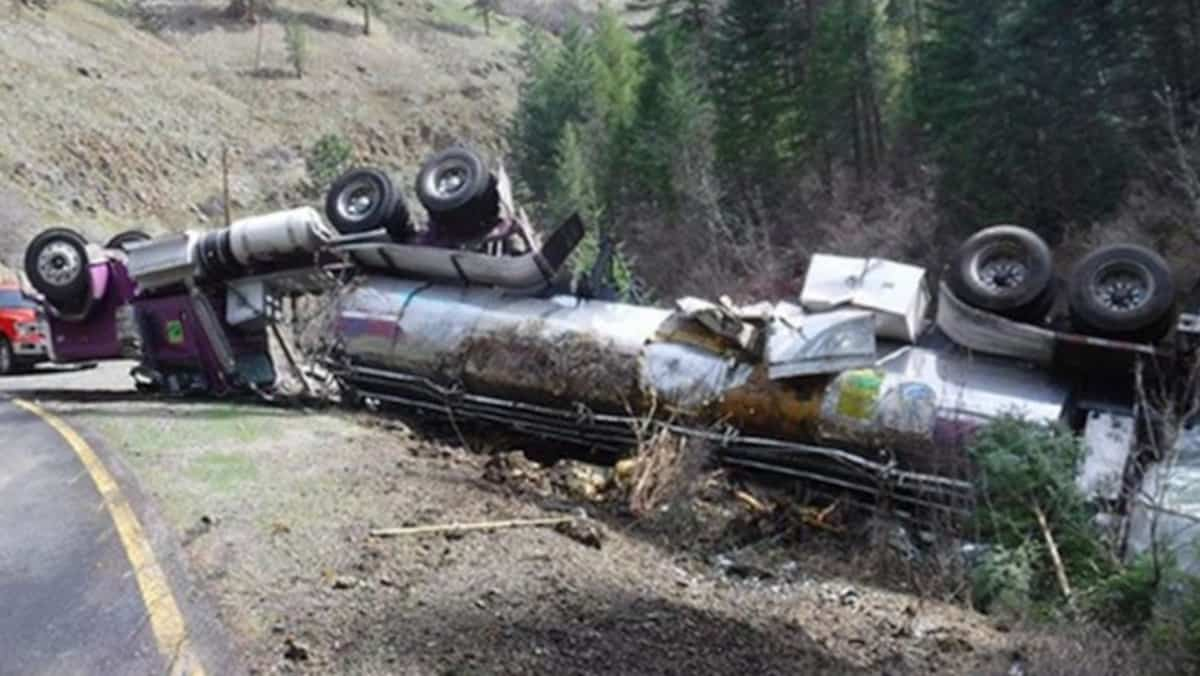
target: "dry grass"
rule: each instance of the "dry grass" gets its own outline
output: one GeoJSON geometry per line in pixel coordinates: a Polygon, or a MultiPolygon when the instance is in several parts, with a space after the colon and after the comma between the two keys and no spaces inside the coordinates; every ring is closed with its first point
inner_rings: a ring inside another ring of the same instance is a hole
{"type": "Polygon", "coordinates": [[[689,463],[687,457],[689,440],[666,430],[660,430],[639,447],[632,476],[629,497],[630,509],[635,516],[646,516],[663,505],[673,502],[688,490],[695,476],[688,476],[689,463]]]}
{"type": "Polygon", "coordinates": [[[1164,676],[1187,673],[1186,667],[1157,652],[1142,642],[1115,634],[1099,626],[1085,623],[1061,624],[1049,630],[1045,624],[1022,627],[1011,655],[999,655],[982,673],[1000,675],[1018,673],[1013,665],[1020,665],[1019,673],[1041,676],[1164,676]]]}

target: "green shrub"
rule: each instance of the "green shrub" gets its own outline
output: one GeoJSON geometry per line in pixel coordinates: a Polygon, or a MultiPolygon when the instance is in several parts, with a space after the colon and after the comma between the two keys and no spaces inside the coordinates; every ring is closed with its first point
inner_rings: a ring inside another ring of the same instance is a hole
{"type": "Polygon", "coordinates": [[[1107,624],[1131,630],[1141,630],[1146,628],[1153,618],[1157,598],[1159,594],[1161,574],[1165,567],[1174,566],[1170,560],[1156,562],[1153,556],[1146,554],[1139,557],[1131,564],[1095,584],[1086,594],[1087,609],[1099,620],[1107,624]]]}
{"type": "Polygon", "coordinates": [[[295,70],[297,79],[303,77],[308,55],[308,42],[306,30],[302,23],[294,19],[287,22],[285,26],[285,43],[289,61],[295,70]]]}
{"type": "Polygon", "coordinates": [[[1032,598],[1034,575],[1034,560],[1037,555],[1035,547],[1028,543],[1012,550],[1002,545],[995,546],[972,572],[971,578],[974,605],[984,612],[1012,613],[1019,616],[1025,615],[1032,605],[1032,598]]]}
{"type": "Polygon", "coordinates": [[[1200,673],[1200,577],[1175,573],[1167,577],[1164,590],[1154,611],[1154,618],[1150,630],[1151,639],[1156,648],[1168,654],[1179,664],[1181,673],[1200,673]]]}
{"type": "Polygon", "coordinates": [[[332,183],[339,175],[348,169],[353,160],[353,147],[347,139],[336,133],[329,133],[319,138],[308,151],[305,156],[306,170],[314,190],[320,190],[332,183]]]}
{"type": "MultiPolygon", "coordinates": [[[[1031,543],[1044,543],[1044,536],[1037,517],[1040,509],[1061,557],[1068,579],[1074,589],[1085,589],[1115,573],[1116,565],[1099,528],[1094,523],[1094,511],[1075,483],[1078,466],[1083,456],[1082,444],[1076,435],[1062,426],[1036,423],[1007,415],[982,428],[969,450],[978,470],[979,505],[976,511],[976,522],[981,537],[1012,552],[1031,543]]],[[[1033,599],[1042,602],[1055,602],[1062,599],[1047,546],[1039,548],[1040,554],[1033,558],[1033,599]]]]}

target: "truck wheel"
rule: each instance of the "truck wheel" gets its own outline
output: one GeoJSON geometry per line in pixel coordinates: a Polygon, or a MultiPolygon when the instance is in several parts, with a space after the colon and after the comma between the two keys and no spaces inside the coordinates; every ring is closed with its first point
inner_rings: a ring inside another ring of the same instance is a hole
{"type": "Polygon", "coordinates": [[[395,209],[397,197],[392,181],[383,171],[370,168],[361,168],[348,171],[335,180],[327,194],[325,208],[326,216],[335,229],[342,234],[356,234],[384,227],[395,209]]]}
{"type": "Polygon", "coordinates": [[[457,147],[445,150],[426,161],[418,173],[416,184],[417,197],[436,224],[446,229],[454,236],[468,238],[482,234],[493,225],[499,206],[499,198],[495,179],[487,170],[481,157],[470,149],[457,147]]]}
{"type": "Polygon", "coordinates": [[[61,309],[74,310],[85,306],[90,287],[86,241],[78,232],[64,228],[52,228],[37,235],[27,248],[25,258],[25,270],[32,286],[54,305],[61,309]]]}
{"type": "Polygon", "coordinates": [[[948,272],[948,284],[956,296],[972,306],[1017,320],[1033,321],[1042,319],[1049,306],[1053,304],[1053,261],[1049,247],[1038,235],[1027,229],[1011,225],[997,225],[980,231],[970,238],[959,248],[948,272]]]}
{"type": "Polygon", "coordinates": [[[138,229],[131,229],[119,233],[108,240],[104,247],[106,249],[118,249],[126,251],[129,244],[151,240],[150,235],[138,229]]]}
{"type": "Polygon", "coordinates": [[[1162,337],[1170,328],[1175,296],[1175,290],[1169,266],[1157,253],[1143,247],[1125,244],[1102,247],[1085,256],[1075,267],[1071,277],[1068,297],[1072,321],[1082,331],[1108,337],[1152,342],[1162,337]]]}
{"type": "Polygon", "coordinates": [[[15,358],[11,344],[5,336],[0,335],[0,375],[8,375],[15,372],[15,358]]]}

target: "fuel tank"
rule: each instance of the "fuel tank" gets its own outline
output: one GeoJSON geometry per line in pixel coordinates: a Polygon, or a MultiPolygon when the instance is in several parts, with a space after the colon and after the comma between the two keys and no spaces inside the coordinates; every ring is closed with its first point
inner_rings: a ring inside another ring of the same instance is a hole
{"type": "Polygon", "coordinates": [[[451,390],[565,410],[655,418],[781,440],[844,448],[887,465],[958,477],[969,471],[961,446],[974,429],[995,416],[1011,412],[1039,420],[1057,420],[1063,415],[1068,389],[1046,372],[1011,360],[968,355],[946,340],[914,345],[877,341],[873,314],[852,309],[807,313],[783,302],[742,327],[718,325],[693,311],[639,306],[561,296],[546,298],[516,297],[496,289],[429,284],[379,276],[364,278],[342,294],[337,306],[335,333],[340,356],[348,365],[425,378],[451,390]]]}

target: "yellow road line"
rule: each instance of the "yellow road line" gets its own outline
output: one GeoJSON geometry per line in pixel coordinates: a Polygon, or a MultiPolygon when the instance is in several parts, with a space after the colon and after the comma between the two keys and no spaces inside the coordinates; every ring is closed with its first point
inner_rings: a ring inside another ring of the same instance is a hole
{"type": "Polygon", "coordinates": [[[170,662],[172,675],[204,676],[205,672],[200,662],[192,652],[184,619],[162,569],[159,565],[143,528],[113,477],[87,442],[61,419],[29,401],[17,399],[12,403],[39,417],[64,438],[74,451],[95,484],[113,521],[135,576],[160,651],[170,662]]]}

